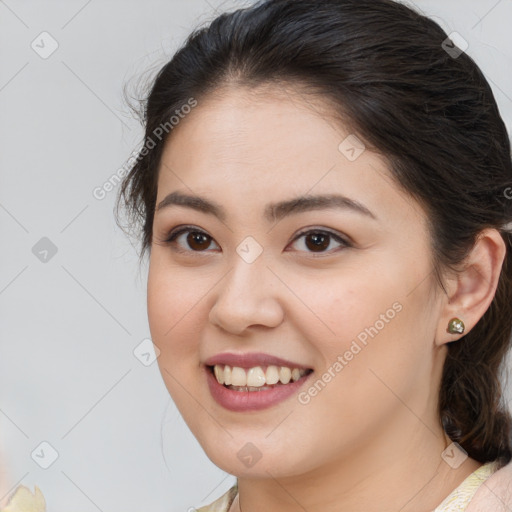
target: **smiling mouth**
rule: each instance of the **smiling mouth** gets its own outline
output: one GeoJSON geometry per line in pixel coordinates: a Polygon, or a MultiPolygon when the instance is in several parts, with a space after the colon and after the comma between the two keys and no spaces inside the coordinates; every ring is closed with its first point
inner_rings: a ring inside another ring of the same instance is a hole
{"type": "Polygon", "coordinates": [[[313,371],[312,369],[294,368],[283,366],[270,365],[266,366],[257,366],[249,368],[244,368],[226,365],[217,364],[208,367],[215,377],[218,383],[230,390],[244,392],[255,392],[273,389],[282,386],[295,382],[308,375],[313,371]]]}

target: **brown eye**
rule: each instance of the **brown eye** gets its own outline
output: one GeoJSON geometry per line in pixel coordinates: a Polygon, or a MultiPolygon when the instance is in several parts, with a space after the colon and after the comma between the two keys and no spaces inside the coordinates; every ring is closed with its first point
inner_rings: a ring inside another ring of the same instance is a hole
{"type": "Polygon", "coordinates": [[[318,251],[322,251],[326,249],[329,245],[330,239],[329,241],[330,236],[325,234],[319,233],[314,233],[309,235],[305,238],[306,242],[306,246],[311,250],[315,252],[318,251]]]}
{"type": "Polygon", "coordinates": [[[210,247],[213,241],[213,238],[203,232],[191,227],[184,227],[172,232],[165,241],[166,244],[175,245],[178,252],[206,252],[210,247]]]}
{"type": "Polygon", "coordinates": [[[347,248],[352,246],[351,243],[334,233],[318,230],[310,230],[300,234],[294,239],[293,243],[299,245],[299,250],[307,252],[320,254],[334,252],[342,248],[347,248]],[[330,247],[333,242],[339,246],[330,247]]]}
{"type": "Polygon", "coordinates": [[[186,238],[187,244],[194,250],[200,251],[208,248],[211,243],[211,237],[200,232],[190,232],[186,238]]]}

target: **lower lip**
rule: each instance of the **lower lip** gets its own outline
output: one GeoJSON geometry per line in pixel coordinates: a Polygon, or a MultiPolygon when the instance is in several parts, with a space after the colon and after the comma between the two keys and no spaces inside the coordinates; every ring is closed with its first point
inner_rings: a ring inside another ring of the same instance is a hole
{"type": "Polygon", "coordinates": [[[298,380],[285,385],[279,385],[267,390],[257,391],[236,391],[219,384],[209,367],[204,367],[207,375],[207,381],[211,394],[217,403],[228,410],[238,412],[251,411],[265,409],[273,406],[285,400],[292,395],[295,394],[310,376],[312,372],[302,377],[298,380]]]}

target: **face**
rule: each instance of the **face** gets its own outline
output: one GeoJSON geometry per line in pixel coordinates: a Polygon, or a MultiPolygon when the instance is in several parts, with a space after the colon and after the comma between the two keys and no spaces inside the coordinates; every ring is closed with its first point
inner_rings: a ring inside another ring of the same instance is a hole
{"type": "Polygon", "coordinates": [[[392,181],[385,160],[369,149],[361,151],[348,129],[330,120],[319,102],[316,106],[296,92],[285,93],[270,89],[261,95],[235,88],[204,100],[174,129],[163,154],[159,175],[148,281],[148,312],[152,340],[161,352],[158,361],[166,385],[181,414],[213,463],[236,476],[290,476],[323,470],[343,460],[363,461],[365,456],[389,457],[405,431],[418,427],[418,419],[409,409],[421,411],[428,423],[442,362],[433,347],[439,312],[437,293],[432,285],[431,252],[425,214],[418,204],[392,181]]]}

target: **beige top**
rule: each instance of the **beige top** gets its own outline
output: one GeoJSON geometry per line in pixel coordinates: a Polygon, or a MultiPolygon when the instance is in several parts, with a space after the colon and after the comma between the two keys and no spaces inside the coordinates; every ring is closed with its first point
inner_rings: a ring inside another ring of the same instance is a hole
{"type": "MultiPolygon", "coordinates": [[[[464,512],[480,486],[486,480],[500,468],[498,462],[490,462],[481,466],[465,479],[456,489],[451,492],[433,512],[464,512]]],[[[237,483],[225,493],[225,494],[209,505],[200,508],[197,512],[228,512],[238,492],[237,483]]]]}
{"type": "MultiPolygon", "coordinates": [[[[455,490],[451,492],[433,512],[458,512],[473,511],[477,512],[500,511],[512,511],[512,462],[501,469],[497,462],[490,462],[483,465],[466,478],[455,490]],[[471,503],[476,494],[476,499],[471,503]],[[485,486],[481,485],[486,482],[485,486]]],[[[34,494],[26,486],[20,485],[15,491],[6,507],[0,510],[0,512],[46,512],[46,505],[43,495],[36,485],[34,494]]],[[[237,482],[223,495],[210,505],[201,508],[196,512],[228,512],[238,492],[237,482]]]]}
{"type": "Polygon", "coordinates": [[[474,496],[481,484],[486,480],[499,468],[499,464],[495,462],[490,462],[483,465],[471,474],[453,491],[443,501],[433,512],[464,512],[467,508],[471,500],[474,496]]]}

